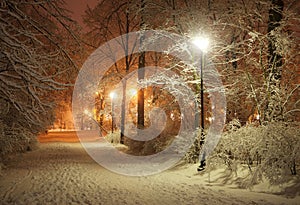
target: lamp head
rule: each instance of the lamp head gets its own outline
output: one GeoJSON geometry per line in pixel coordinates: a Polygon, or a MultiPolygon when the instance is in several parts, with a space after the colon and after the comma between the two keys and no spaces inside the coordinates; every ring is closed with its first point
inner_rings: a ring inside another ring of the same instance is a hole
{"type": "Polygon", "coordinates": [[[115,92],[111,92],[109,95],[111,99],[114,99],[116,96],[115,92]]]}
{"type": "Polygon", "coordinates": [[[137,94],[137,90],[135,89],[131,89],[129,90],[130,94],[130,95],[135,96],[137,94]]]}
{"type": "Polygon", "coordinates": [[[206,52],[208,48],[209,44],[209,42],[208,38],[202,37],[199,37],[195,38],[192,40],[193,44],[197,46],[202,52],[206,52]]]}

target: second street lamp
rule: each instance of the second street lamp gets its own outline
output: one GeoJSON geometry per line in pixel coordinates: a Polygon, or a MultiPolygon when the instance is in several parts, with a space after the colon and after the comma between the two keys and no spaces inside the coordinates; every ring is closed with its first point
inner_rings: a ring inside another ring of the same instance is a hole
{"type": "MultiPolygon", "coordinates": [[[[203,69],[205,65],[205,54],[209,45],[209,40],[206,38],[202,37],[198,37],[198,38],[193,39],[193,44],[197,46],[201,51],[201,55],[200,74],[200,89],[201,107],[201,135],[200,144],[201,146],[204,142],[204,101],[204,97],[203,78],[203,69]]],[[[199,157],[201,157],[200,164],[199,168],[198,166],[198,171],[200,171],[204,170],[206,164],[205,161],[205,153],[202,154],[204,155],[199,157]]]]}

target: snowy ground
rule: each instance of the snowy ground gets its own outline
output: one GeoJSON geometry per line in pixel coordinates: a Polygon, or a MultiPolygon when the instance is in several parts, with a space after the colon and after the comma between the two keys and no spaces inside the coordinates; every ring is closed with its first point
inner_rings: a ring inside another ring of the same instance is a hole
{"type": "MultiPolygon", "coordinates": [[[[156,175],[144,177],[129,177],[113,173],[103,168],[92,160],[82,147],[80,143],[76,142],[76,136],[71,141],[70,136],[65,135],[61,137],[51,138],[44,136],[43,140],[49,143],[41,143],[39,150],[13,157],[2,172],[0,179],[0,204],[58,204],[62,205],[67,204],[107,204],[112,205],[125,204],[139,204],[144,205],[167,204],[207,204],[211,205],[216,204],[238,204],[300,204],[300,197],[292,198],[288,198],[282,195],[275,195],[263,193],[252,192],[248,190],[244,190],[209,182],[207,174],[198,174],[196,171],[196,165],[190,166],[184,166],[177,167],[156,175]],[[49,142],[51,141],[68,141],[66,142],[49,142]]],[[[210,177],[215,178],[212,174],[210,177]]]]}

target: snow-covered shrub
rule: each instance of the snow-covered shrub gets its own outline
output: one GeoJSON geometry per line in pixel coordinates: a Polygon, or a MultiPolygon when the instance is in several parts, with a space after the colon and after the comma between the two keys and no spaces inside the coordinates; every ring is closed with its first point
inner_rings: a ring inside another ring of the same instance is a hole
{"type": "Polygon", "coordinates": [[[30,126],[24,123],[26,120],[22,113],[8,103],[0,99],[0,160],[4,159],[8,155],[13,153],[17,153],[31,150],[36,148],[37,142],[36,135],[43,127],[42,123],[38,126],[30,126]]]}
{"type": "Polygon", "coordinates": [[[247,165],[251,180],[247,179],[252,185],[260,181],[265,178],[273,184],[280,183],[290,180],[291,175],[297,175],[297,166],[300,162],[299,152],[300,148],[300,140],[299,123],[272,122],[265,125],[255,126],[250,125],[242,127],[239,129],[229,130],[224,133],[215,151],[213,156],[211,156],[211,161],[216,161],[220,162],[220,158],[227,167],[235,172],[237,168],[236,164],[247,165]]]}
{"type": "Polygon", "coordinates": [[[239,119],[235,118],[231,120],[226,126],[226,130],[231,131],[235,131],[240,128],[241,128],[241,121],[240,123],[239,119]]]}
{"type": "Polygon", "coordinates": [[[265,176],[272,183],[281,183],[287,180],[289,175],[297,175],[297,167],[300,163],[300,140],[299,123],[297,124],[278,122],[273,123],[269,123],[267,126],[263,126],[262,135],[256,150],[255,149],[251,150],[253,155],[255,151],[261,158],[261,163],[259,163],[256,170],[258,176],[260,174],[265,176]]]}
{"type": "Polygon", "coordinates": [[[168,147],[175,137],[174,135],[168,135],[160,134],[160,135],[148,141],[140,141],[134,140],[127,138],[125,139],[125,143],[128,147],[131,153],[135,154],[136,155],[151,155],[162,151],[167,147],[168,147]]]}
{"type": "MultiPolygon", "coordinates": [[[[150,127],[145,127],[145,131],[149,134],[149,136],[154,137],[154,138],[150,140],[142,141],[133,140],[127,137],[125,137],[125,145],[127,145],[129,149],[133,154],[140,155],[149,155],[154,154],[160,152],[164,150],[170,145],[177,135],[178,134],[180,125],[168,118],[167,117],[165,125],[159,124],[159,126],[163,126],[158,128],[156,127],[148,128],[150,127]],[[152,136],[153,133],[157,133],[157,136],[152,136]],[[148,132],[147,131],[147,129],[153,129],[148,132]],[[162,130],[160,133],[158,131],[162,130]],[[156,129],[158,130],[153,130],[156,129]]],[[[157,115],[155,117],[155,121],[156,119],[158,123],[162,123],[161,122],[157,115]]]]}
{"type": "Polygon", "coordinates": [[[157,153],[165,149],[169,144],[172,140],[173,138],[169,136],[165,136],[161,135],[149,141],[143,143],[143,147],[142,151],[141,151],[143,155],[148,155],[157,153]]]}
{"type": "Polygon", "coordinates": [[[32,133],[21,127],[16,127],[10,128],[3,123],[0,122],[0,161],[2,161],[6,156],[10,154],[23,152],[30,151],[36,148],[37,146],[37,141],[36,137],[32,133]]]}
{"type": "Polygon", "coordinates": [[[105,138],[107,141],[108,142],[114,144],[119,144],[120,142],[120,132],[109,132],[105,137],[105,138]]]}
{"type": "Polygon", "coordinates": [[[197,163],[199,159],[199,155],[201,147],[202,147],[202,143],[205,138],[206,133],[204,131],[204,137],[200,137],[202,136],[201,129],[199,129],[194,132],[195,133],[191,133],[193,139],[195,139],[193,144],[190,148],[189,150],[185,155],[183,159],[185,162],[190,163],[197,163]]]}

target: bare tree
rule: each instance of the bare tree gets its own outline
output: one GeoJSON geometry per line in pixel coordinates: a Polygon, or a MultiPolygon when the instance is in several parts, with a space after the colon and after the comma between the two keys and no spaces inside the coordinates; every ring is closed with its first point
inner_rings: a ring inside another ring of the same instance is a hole
{"type": "MultiPolygon", "coordinates": [[[[145,103],[144,88],[142,88],[138,91],[137,110],[137,125],[139,129],[143,129],[145,125],[145,118],[144,114],[145,108],[145,103]]],[[[138,65],[138,80],[143,80],[145,76],[145,70],[144,72],[145,62],[145,52],[141,52],[140,56],[139,54],[138,65]]],[[[141,6],[140,7],[141,11],[140,20],[140,28],[143,29],[144,29],[145,25],[144,15],[143,13],[145,9],[145,1],[143,0],[140,1],[141,6]]],[[[141,33],[140,44],[142,45],[145,40],[145,37],[141,33]]]]}
{"type": "MultiPolygon", "coordinates": [[[[139,58],[137,54],[133,54],[132,52],[140,42],[137,38],[135,42],[129,42],[129,36],[125,34],[130,32],[137,31],[142,28],[145,24],[141,18],[143,10],[144,1],[107,1],[105,0],[98,3],[98,5],[93,9],[89,9],[86,11],[85,22],[90,28],[89,35],[91,39],[88,41],[93,43],[97,47],[113,38],[123,35],[125,36],[120,43],[124,53],[124,59],[116,62],[109,72],[114,73],[114,75],[110,75],[110,77],[122,81],[122,94],[121,117],[120,129],[121,133],[121,138],[120,142],[124,143],[125,121],[126,118],[125,113],[125,108],[127,84],[125,76],[131,71],[136,69],[139,67],[143,68],[145,65],[145,53],[142,53],[139,58]]],[[[138,96],[138,126],[140,125],[144,126],[144,107],[140,105],[144,105],[144,98],[141,98],[143,91],[140,89],[138,96]]],[[[115,61],[115,55],[113,52],[107,54],[108,57],[115,61]]]]}

